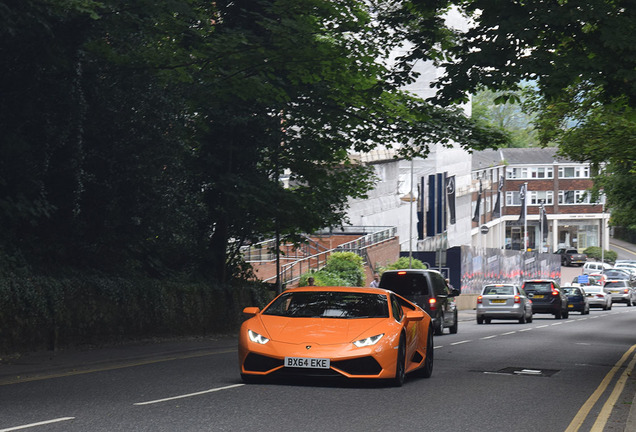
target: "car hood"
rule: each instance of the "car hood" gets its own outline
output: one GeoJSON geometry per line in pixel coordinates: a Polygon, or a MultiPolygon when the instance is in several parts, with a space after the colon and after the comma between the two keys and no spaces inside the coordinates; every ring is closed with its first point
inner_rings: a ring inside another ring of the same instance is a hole
{"type": "Polygon", "coordinates": [[[279,342],[296,344],[301,343],[314,343],[323,345],[349,343],[361,337],[373,336],[375,334],[367,334],[376,328],[377,333],[383,333],[382,328],[387,318],[334,319],[330,318],[292,318],[261,315],[260,319],[263,326],[271,339],[279,342]]]}

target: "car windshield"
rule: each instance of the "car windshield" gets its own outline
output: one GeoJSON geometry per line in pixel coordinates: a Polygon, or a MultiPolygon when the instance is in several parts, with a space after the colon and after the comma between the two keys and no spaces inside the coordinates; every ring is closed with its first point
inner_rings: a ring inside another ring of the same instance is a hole
{"type": "Polygon", "coordinates": [[[263,315],[270,315],[305,318],[310,317],[355,319],[356,318],[389,318],[388,300],[387,296],[379,294],[327,291],[298,291],[285,293],[280,296],[268,307],[263,311],[263,315]]]}
{"type": "Polygon", "coordinates": [[[514,295],[514,287],[510,285],[491,285],[489,286],[485,286],[483,290],[482,295],[514,295]]]}
{"type": "Polygon", "coordinates": [[[550,293],[552,290],[552,284],[549,282],[527,282],[524,286],[524,290],[539,293],[550,293]]]}
{"type": "Polygon", "coordinates": [[[579,295],[581,294],[579,289],[575,287],[562,287],[563,291],[568,295],[573,296],[579,295]]]}

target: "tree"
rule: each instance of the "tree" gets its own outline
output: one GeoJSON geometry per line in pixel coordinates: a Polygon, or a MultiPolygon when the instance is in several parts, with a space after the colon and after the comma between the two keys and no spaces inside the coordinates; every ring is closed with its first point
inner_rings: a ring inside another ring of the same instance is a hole
{"type": "Polygon", "coordinates": [[[473,24],[465,33],[457,33],[456,45],[448,51],[453,61],[446,64],[447,74],[437,83],[444,100],[465,100],[467,91],[473,92],[481,86],[505,90],[516,89],[522,80],[534,82],[548,99],[560,96],[568,87],[582,83],[588,83],[600,89],[599,97],[605,101],[624,96],[630,106],[636,104],[636,48],[632,42],[636,37],[636,9],[630,0],[592,0],[583,8],[575,2],[556,0],[533,0],[521,2],[510,0],[465,0],[458,5],[469,16],[473,24]]]}
{"type": "MultiPolygon", "coordinates": [[[[109,271],[145,271],[155,275],[191,271],[225,282],[242,271],[238,249],[241,244],[277,233],[292,240],[303,232],[346,223],[346,207],[349,197],[363,197],[374,181],[370,170],[349,160],[349,150],[369,150],[379,144],[403,146],[403,156],[426,155],[430,144],[460,142],[464,148],[483,148],[505,142],[503,134],[466,118],[459,109],[435,106],[401,90],[401,86],[414,78],[406,63],[388,63],[389,54],[400,44],[404,27],[394,30],[394,2],[377,2],[375,10],[361,0],[330,2],[318,0],[236,0],[232,1],[172,0],[166,2],[113,0],[32,0],[1,2],[0,52],[8,65],[2,72],[0,111],[0,221],[5,229],[0,235],[0,246],[6,253],[34,265],[57,269],[61,264],[102,268],[109,271]],[[280,180],[289,173],[288,186],[280,180]]],[[[439,16],[445,4],[417,12],[420,20],[433,25],[425,36],[432,57],[440,56],[436,44],[448,34],[439,16]]]]}
{"type": "Polygon", "coordinates": [[[499,97],[509,95],[502,92],[495,92],[488,90],[480,90],[471,98],[472,110],[472,118],[498,129],[509,134],[511,141],[509,147],[521,148],[538,146],[539,143],[533,123],[533,117],[523,111],[523,95],[519,93],[516,98],[519,102],[513,101],[508,98],[505,102],[498,99],[499,97]]]}
{"type": "MultiPolygon", "coordinates": [[[[466,0],[457,5],[473,22],[467,32],[457,31],[447,52],[448,58],[437,61],[446,68],[446,74],[436,83],[438,103],[466,101],[468,96],[484,86],[492,90],[506,92],[503,100],[514,95],[522,82],[533,82],[542,101],[535,105],[541,144],[559,145],[562,152],[575,160],[591,162],[596,167],[605,167],[596,181],[597,190],[604,189],[612,215],[612,224],[636,225],[633,201],[629,194],[636,182],[634,178],[634,161],[628,150],[633,143],[633,111],[636,107],[636,46],[632,43],[636,38],[636,4],[628,0],[591,0],[583,9],[578,3],[558,0],[533,0],[521,2],[509,0],[466,0]]],[[[421,46],[428,43],[412,37],[411,59],[417,55],[421,46]]],[[[424,2],[412,1],[416,6],[424,2]]]]}
{"type": "Polygon", "coordinates": [[[561,99],[549,101],[539,95],[535,97],[531,107],[538,113],[536,121],[539,128],[542,142],[559,142],[560,152],[575,160],[591,162],[596,183],[592,192],[595,198],[602,192],[607,198],[606,206],[611,210],[611,225],[636,228],[636,198],[633,193],[636,183],[636,156],[633,150],[636,145],[636,125],[634,109],[628,105],[626,99],[617,99],[612,103],[601,104],[599,100],[599,94],[603,90],[580,85],[572,88],[561,99]]]}
{"type": "Polygon", "coordinates": [[[424,263],[418,259],[406,257],[400,257],[397,261],[386,266],[381,268],[381,272],[388,270],[395,270],[411,268],[420,269],[429,269],[428,265],[424,263]]]}

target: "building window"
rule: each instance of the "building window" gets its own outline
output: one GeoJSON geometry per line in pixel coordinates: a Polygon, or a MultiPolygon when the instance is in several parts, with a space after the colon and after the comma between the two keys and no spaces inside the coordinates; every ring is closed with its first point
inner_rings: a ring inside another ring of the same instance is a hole
{"type": "Polygon", "coordinates": [[[584,190],[574,190],[572,191],[559,191],[558,200],[560,205],[577,204],[591,204],[590,194],[584,190]]]}
{"type": "Polygon", "coordinates": [[[553,191],[529,191],[528,194],[529,199],[528,204],[531,205],[542,205],[540,204],[549,205],[554,205],[553,199],[554,193],[553,191]]]}
{"type": "Polygon", "coordinates": [[[589,178],[590,174],[589,164],[584,166],[560,166],[558,172],[560,178],[589,178]]]}
{"type": "Polygon", "coordinates": [[[506,197],[506,206],[517,206],[521,205],[520,195],[518,191],[507,191],[505,195],[506,197]]]}
{"type": "Polygon", "coordinates": [[[549,166],[547,167],[522,167],[518,168],[512,167],[507,168],[506,173],[506,179],[552,179],[554,175],[554,171],[553,167],[549,166]]]}

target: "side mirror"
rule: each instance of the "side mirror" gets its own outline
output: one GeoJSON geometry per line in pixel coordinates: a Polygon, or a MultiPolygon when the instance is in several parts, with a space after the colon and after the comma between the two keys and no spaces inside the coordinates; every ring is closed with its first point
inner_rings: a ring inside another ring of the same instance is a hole
{"type": "Polygon", "coordinates": [[[420,321],[424,319],[425,313],[424,311],[419,310],[416,310],[412,311],[408,311],[406,314],[406,320],[409,321],[420,321]]]}
{"type": "Polygon", "coordinates": [[[450,291],[450,296],[454,296],[452,297],[459,296],[461,294],[460,290],[456,288],[452,288],[450,291]]]}
{"type": "Polygon", "coordinates": [[[247,315],[252,316],[256,315],[260,311],[258,307],[245,307],[243,311],[243,313],[247,315]]]}

